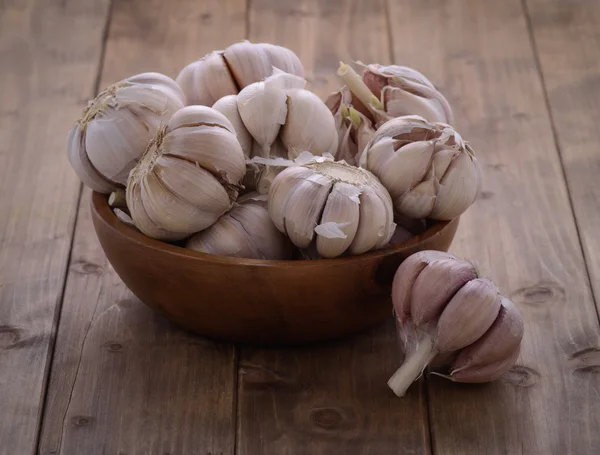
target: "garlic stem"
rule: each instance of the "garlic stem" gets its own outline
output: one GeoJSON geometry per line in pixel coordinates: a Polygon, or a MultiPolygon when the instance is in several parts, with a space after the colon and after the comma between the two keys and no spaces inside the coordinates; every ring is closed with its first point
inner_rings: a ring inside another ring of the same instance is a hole
{"type": "Polygon", "coordinates": [[[114,192],[110,194],[108,201],[110,207],[115,208],[127,209],[126,194],[124,190],[119,188],[114,192]]]}
{"type": "Polygon", "coordinates": [[[348,65],[340,61],[340,66],[337,73],[344,81],[350,90],[368,109],[373,110],[383,111],[384,107],[378,98],[374,95],[356,72],[348,65]]]}
{"type": "Polygon", "coordinates": [[[422,372],[437,354],[434,348],[432,336],[425,332],[421,332],[419,340],[417,345],[417,349],[412,353],[408,353],[403,364],[391,377],[387,384],[393,390],[396,395],[400,397],[404,396],[407,390],[412,383],[421,376],[422,372]]]}

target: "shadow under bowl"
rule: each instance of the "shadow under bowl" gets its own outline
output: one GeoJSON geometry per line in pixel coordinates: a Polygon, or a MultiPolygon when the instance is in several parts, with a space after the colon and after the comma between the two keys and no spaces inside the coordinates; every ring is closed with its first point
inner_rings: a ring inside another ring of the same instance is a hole
{"type": "Polygon", "coordinates": [[[91,201],[93,223],[101,245],[109,261],[128,288],[143,302],[169,319],[194,332],[214,339],[264,345],[294,345],[341,337],[368,329],[384,321],[392,312],[390,293],[393,276],[400,263],[413,253],[423,250],[448,250],[458,227],[458,218],[447,222],[438,222],[423,233],[402,244],[356,256],[320,260],[270,261],[211,255],[190,250],[150,238],[118,220],[107,203],[107,196],[94,192],[91,201]]]}

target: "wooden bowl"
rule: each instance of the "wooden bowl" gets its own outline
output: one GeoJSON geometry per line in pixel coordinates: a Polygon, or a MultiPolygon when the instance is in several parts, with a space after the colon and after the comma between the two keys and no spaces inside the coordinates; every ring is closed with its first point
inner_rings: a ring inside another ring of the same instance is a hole
{"type": "Polygon", "coordinates": [[[274,261],[247,259],[204,254],[149,238],[118,220],[109,206],[105,195],[94,193],[92,197],[92,218],[100,243],[109,261],[129,289],[144,303],[179,324],[195,332],[212,338],[256,344],[297,344],[335,338],[358,332],[376,325],[392,314],[390,291],[394,273],[403,259],[418,251],[428,249],[447,251],[457,230],[458,220],[437,223],[421,235],[397,246],[357,256],[313,261],[274,261]]]}

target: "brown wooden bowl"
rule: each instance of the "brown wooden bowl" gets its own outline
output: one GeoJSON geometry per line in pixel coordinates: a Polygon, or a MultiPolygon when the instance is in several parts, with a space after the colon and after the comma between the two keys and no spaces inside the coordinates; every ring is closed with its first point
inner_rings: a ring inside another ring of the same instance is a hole
{"type": "Polygon", "coordinates": [[[394,273],[404,259],[417,251],[429,249],[447,251],[457,230],[458,220],[437,223],[422,234],[403,244],[357,256],[313,261],[266,261],[204,254],[149,238],[118,220],[109,206],[105,195],[92,193],[92,216],[96,232],[106,256],[127,287],[144,303],[179,324],[197,333],[218,339],[256,344],[297,344],[340,337],[372,327],[391,315],[390,289],[394,273]]]}

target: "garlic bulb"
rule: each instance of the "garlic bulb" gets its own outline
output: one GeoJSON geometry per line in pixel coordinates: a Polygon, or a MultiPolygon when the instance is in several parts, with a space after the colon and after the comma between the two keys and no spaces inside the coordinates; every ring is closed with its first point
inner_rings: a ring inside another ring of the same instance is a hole
{"type": "Polygon", "coordinates": [[[392,118],[408,115],[417,115],[423,117],[431,122],[437,122],[453,124],[453,117],[451,107],[446,99],[423,74],[411,68],[405,66],[372,64],[365,67],[362,78],[348,65],[341,63],[337,73],[348,86],[353,96],[353,102],[356,108],[364,114],[371,117],[377,126],[392,118]]]}
{"type": "Polygon", "coordinates": [[[293,248],[288,238],[277,230],[270,218],[267,207],[266,197],[251,193],[239,199],[232,210],[221,217],[217,222],[207,229],[192,236],[186,243],[187,248],[205,253],[254,259],[283,260],[291,259],[293,248]]]}
{"type": "Polygon", "coordinates": [[[142,73],[123,80],[102,91],[85,109],[82,116],[71,130],[68,137],[68,158],[74,170],[83,183],[97,192],[109,193],[121,185],[125,186],[130,170],[134,167],[161,123],[168,121],[172,114],[185,105],[185,99],[182,91],[175,81],[164,75],[157,73],[142,73]]]}
{"type": "Polygon", "coordinates": [[[415,219],[426,218],[441,220],[450,220],[462,214],[476,199],[481,187],[481,168],[470,147],[455,130],[445,124],[428,122],[419,116],[406,116],[393,119],[382,125],[376,132],[360,157],[360,166],[367,169],[377,176],[388,190],[394,202],[395,209],[402,215],[415,219]]]}
{"type": "Polygon", "coordinates": [[[357,158],[370,140],[375,131],[375,129],[369,117],[355,109],[352,105],[353,101],[352,96],[346,85],[337,92],[332,93],[325,102],[327,106],[333,114],[338,136],[338,150],[336,156],[337,160],[343,160],[352,165],[357,165],[357,158]]]}
{"type": "Polygon", "coordinates": [[[322,257],[329,258],[337,257],[346,252],[356,255],[370,250],[387,246],[395,228],[391,198],[379,181],[368,171],[348,165],[342,162],[336,162],[320,158],[303,165],[288,167],[275,177],[269,191],[269,213],[277,229],[286,234],[298,248],[308,248],[314,239],[317,251],[322,257]]]}
{"type": "Polygon", "coordinates": [[[252,83],[261,81],[272,74],[274,68],[303,77],[304,69],[299,59],[293,51],[284,47],[266,43],[252,43],[245,41],[231,45],[223,51],[215,51],[188,65],[181,71],[176,80],[183,90],[187,98],[188,104],[212,106],[216,101],[225,96],[235,94],[252,83]]]}
{"type": "Polygon", "coordinates": [[[497,289],[491,281],[480,278],[477,270],[471,263],[460,260],[450,254],[436,251],[421,251],[407,258],[396,271],[392,287],[392,297],[401,343],[404,347],[404,363],[387,383],[397,396],[403,396],[412,382],[418,378],[429,364],[449,361],[449,375],[441,375],[456,382],[484,382],[496,380],[509,370],[517,359],[524,330],[521,316],[513,303],[499,294],[497,289]]]}
{"type": "MultiPolygon", "coordinates": [[[[213,107],[221,112],[231,121],[243,145],[247,156],[250,160],[255,157],[296,159],[304,150],[314,155],[336,154],[338,141],[334,118],[327,106],[313,93],[304,89],[306,81],[301,77],[276,70],[271,76],[262,81],[251,84],[245,88],[236,96],[229,96],[219,100],[213,107]],[[237,112],[232,104],[235,97],[237,112]]],[[[253,181],[246,180],[245,184],[251,189],[258,189],[260,193],[266,194],[273,178],[279,172],[278,168],[250,162],[248,174],[252,176],[253,181]]]]}
{"type": "Polygon", "coordinates": [[[224,213],[230,209],[237,196],[240,183],[245,173],[245,162],[243,152],[232,125],[222,114],[211,108],[203,106],[188,106],[176,112],[165,127],[160,127],[155,137],[149,144],[144,155],[129,177],[126,194],[127,204],[135,225],[145,234],[151,237],[164,240],[178,240],[211,226],[224,213]]]}

